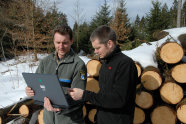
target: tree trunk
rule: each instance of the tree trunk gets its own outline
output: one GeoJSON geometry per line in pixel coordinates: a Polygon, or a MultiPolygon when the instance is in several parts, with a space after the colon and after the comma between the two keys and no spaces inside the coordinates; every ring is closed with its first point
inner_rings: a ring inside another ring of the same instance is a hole
{"type": "Polygon", "coordinates": [[[6,61],[6,58],[4,52],[3,43],[3,39],[7,31],[7,29],[6,29],[0,41],[1,42],[0,46],[1,44],[2,54],[4,58],[4,61],[6,61]]]}
{"type": "Polygon", "coordinates": [[[159,106],[157,107],[152,111],[151,116],[151,120],[153,124],[176,124],[176,112],[171,108],[167,106],[159,106]]]}
{"type": "Polygon", "coordinates": [[[186,63],[182,64],[179,64],[172,68],[171,72],[172,78],[173,76],[173,79],[179,83],[186,83],[186,74],[185,76],[186,72],[186,63]]]}
{"type": "Polygon", "coordinates": [[[178,4],[177,17],[177,28],[181,27],[180,26],[181,20],[181,12],[182,0],[178,0],[178,4]]]}
{"type": "Polygon", "coordinates": [[[89,77],[98,77],[99,75],[99,71],[101,67],[101,65],[100,61],[96,60],[89,60],[86,66],[87,68],[87,72],[89,75],[89,77]]]}
{"type": "Polygon", "coordinates": [[[138,107],[135,107],[134,118],[133,124],[142,124],[145,120],[145,114],[143,110],[138,107]]]}
{"type": "Polygon", "coordinates": [[[163,101],[169,104],[175,104],[179,103],[182,99],[184,95],[182,87],[177,84],[173,81],[168,81],[164,83],[160,89],[160,95],[163,101]]]}
{"type": "Polygon", "coordinates": [[[141,82],[147,90],[154,90],[158,89],[161,85],[162,84],[162,80],[159,70],[157,68],[150,66],[149,66],[145,68],[141,76],[141,82]]]}

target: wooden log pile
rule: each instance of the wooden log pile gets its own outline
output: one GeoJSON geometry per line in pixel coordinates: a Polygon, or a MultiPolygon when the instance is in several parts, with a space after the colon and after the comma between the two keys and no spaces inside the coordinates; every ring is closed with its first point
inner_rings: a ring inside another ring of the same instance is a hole
{"type": "Polygon", "coordinates": [[[142,70],[143,70],[140,76],[139,77],[141,81],[137,86],[136,101],[136,106],[134,116],[134,124],[149,123],[156,124],[182,124],[186,123],[186,63],[185,63],[181,61],[184,56],[184,51],[183,47],[176,42],[166,41],[168,42],[166,42],[156,49],[156,58],[158,65],[157,69],[156,67],[149,66],[144,68],[136,68],[142,70]]]}
{"type": "Polygon", "coordinates": [[[38,105],[32,104],[35,102],[31,99],[25,99],[27,100],[22,100],[19,102],[11,106],[9,106],[5,108],[0,109],[0,124],[10,123],[17,124],[28,124],[33,113],[37,110],[43,107],[38,105]]]}
{"type": "MultiPolygon", "coordinates": [[[[101,67],[101,62],[96,59],[91,59],[93,60],[89,60],[86,66],[87,68],[88,77],[87,78],[86,90],[88,90],[96,93],[99,92],[100,88],[99,90],[99,83],[98,79],[99,75],[99,71],[101,67]]],[[[96,106],[92,105],[92,104],[88,102],[84,105],[83,109],[85,124],[94,124],[95,122],[95,117],[97,110],[96,106]]]]}

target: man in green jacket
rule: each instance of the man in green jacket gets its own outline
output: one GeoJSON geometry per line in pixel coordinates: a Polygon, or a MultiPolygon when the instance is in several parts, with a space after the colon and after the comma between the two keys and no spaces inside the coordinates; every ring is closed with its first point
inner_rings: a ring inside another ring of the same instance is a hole
{"type": "MultiPolygon", "coordinates": [[[[40,63],[36,71],[36,73],[49,74],[55,74],[58,76],[60,83],[66,94],[67,94],[67,88],[76,88],[85,89],[86,79],[86,75],[87,73],[85,63],[75,54],[71,48],[71,46],[73,43],[73,34],[71,28],[68,26],[63,26],[59,25],[61,26],[57,26],[54,30],[53,40],[55,48],[56,51],[52,53],[40,61],[40,63]]],[[[71,108],[67,110],[62,110],[59,108],[54,108],[51,103],[49,98],[45,97],[44,100],[44,112],[43,116],[44,122],[46,124],[83,124],[83,120],[82,105],[71,108]]],[[[34,92],[30,87],[26,87],[25,91],[28,97],[29,96],[34,96],[34,92]]]]}

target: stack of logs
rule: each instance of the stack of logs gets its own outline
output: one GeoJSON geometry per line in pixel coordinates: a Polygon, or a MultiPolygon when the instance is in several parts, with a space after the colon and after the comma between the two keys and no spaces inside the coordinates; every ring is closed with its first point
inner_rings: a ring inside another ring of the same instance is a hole
{"type": "Polygon", "coordinates": [[[0,109],[0,124],[10,123],[17,124],[28,124],[33,113],[41,109],[42,107],[43,106],[32,104],[35,102],[31,99],[25,99],[27,100],[22,100],[16,104],[13,105],[5,108],[0,109]]]}
{"type": "MultiPolygon", "coordinates": [[[[95,59],[91,59],[93,60],[88,61],[87,66],[86,64],[88,76],[87,79],[86,90],[87,90],[97,93],[99,90],[99,82],[98,84],[99,71],[101,67],[101,63],[97,60],[95,59]]],[[[83,109],[85,124],[91,124],[95,123],[95,118],[94,118],[97,111],[96,106],[92,105],[92,104],[88,102],[84,105],[83,109]]]]}
{"type": "MultiPolygon", "coordinates": [[[[169,41],[161,45],[161,47],[157,48],[156,53],[156,60],[158,64],[158,67],[148,66],[143,69],[140,63],[136,62],[136,66],[138,71],[138,75],[140,82],[136,88],[136,101],[135,99],[136,105],[134,115],[134,124],[152,124],[150,123],[157,124],[175,124],[186,123],[186,97],[185,99],[186,91],[186,64],[181,61],[184,55],[184,51],[182,47],[178,43],[169,41]]],[[[87,72],[89,76],[87,80],[87,85],[86,89],[95,92],[99,92],[99,85],[98,81],[99,71],[101,64],[98,60],[90,60],[87,64],[87,72]]],[[[95,115],[97,110],[95,106],[90,103],[86,103],[83,109],[85,122],[87,124],[91,124],[95,123],[95,115]]]]}
{"type": "Polygon", "coordinates": [[[156,59],[158,64],[158,68],[157,68],[150,66],[147,67],[142,70],[142,69],[139,63],[136,63],[137,68],[139,73],[138,72],[139,76],[141,83],[137,85],[136,102],[134,121],[134,124],[146,123],[161,124],[175,124],[186,123],[186,100],[185,96],[186,94],[184,94],[186,90],[186,64],[181,61],[184,55],[184,51],[182,47],[178,43],[168,41],[170,42],[166,42],[156,49],[156,59]]]}

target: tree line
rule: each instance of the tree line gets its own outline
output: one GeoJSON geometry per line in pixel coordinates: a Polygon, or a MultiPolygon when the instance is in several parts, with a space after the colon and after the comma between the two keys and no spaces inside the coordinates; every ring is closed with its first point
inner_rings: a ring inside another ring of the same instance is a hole
{"type": "MultiPolygon", "coordinates": [[[[53,41],[52,31],[55,26],[59,24],[68,24],[67,15],[56,8],[56,3],[50,4],[49,8],[45,9],[46,8],[42,7],[48,5],[47,1],[25,0],[0,0],[0,18],[1,16],[0,25],[0,58],[5,59],[15,57],[29,51],[34,53],[36,61],[37,59],[37,54],[45,52],[45,53],[49,53],[54,50],[53,41]]],[[[93,51],[89,39],[91,33],[97,26],[102,25],[107,25],[112,27],[116,32],[118,40],[117,43],[121,46],[122,50],[127,50],[132,49],[140,45],[141,43],[154,41],[153,34],[154,32],[159,31],[165,29],[173,28],[177,26],[177,20],[178,0],[174,0],[171,7],[168,9],[167,3],[163,4],[157,0],[158,1],[152,1],[153,6],[147,14],[140,18],[137,14],[135,21],[131,22],[128,17],[125,6],[126,4],[125,0],[118,0],[118,5],[115,10],[114,14],[111,13],[111,9],[109,5],[107,0],[104,0],[104,2],[101,6],[98,12],[97,11],[90,22],[85,22],[80,23],[79,18],[75,20],[75,23],[73,27],[74,38],[74,42],[73,47],[77,53],[83,50],[85,54],[91,54],[93,51]]],[[[180,26],[182,27],[186,26],[186,1],[184,1],[181,10],[180,26]]],[[[80,13],[74,13],[77,15],[80,13]]]]}

